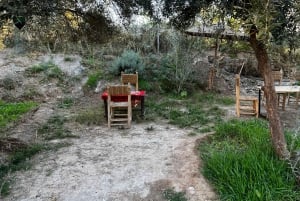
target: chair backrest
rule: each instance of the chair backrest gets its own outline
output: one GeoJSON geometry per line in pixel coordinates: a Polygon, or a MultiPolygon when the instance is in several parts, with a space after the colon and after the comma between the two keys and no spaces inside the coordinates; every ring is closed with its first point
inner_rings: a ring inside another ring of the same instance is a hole
{"type": "Polygon", "coordinates": [[[279,84],[280,85],[282,81],[283,77],[283,73],[282,69],[278,71],[272,71],[272,75],[274,82],[278,82],[279,84]]]}
{"type": "Polygon", "coordinates": [[[291,80],[292,79],[295,81],[300,81],[300,71],[295,68],[292,70],[291,80]]]}
{"type": "Polygon", "coordinates": [[[112,85],[107,87],[108,96],[126,96],[131,94],[130,89],[131,88],[127,85],[112,85]]]}
{"type": "Polygon", "coordinates": [[[135,87],[135,91],[138,91],[138,75],[137,71],[135,74],[126,74],[122,72],[121,75],[121,83],[125,85],[125,84],[129,84],[134,86],[135,87]]]}

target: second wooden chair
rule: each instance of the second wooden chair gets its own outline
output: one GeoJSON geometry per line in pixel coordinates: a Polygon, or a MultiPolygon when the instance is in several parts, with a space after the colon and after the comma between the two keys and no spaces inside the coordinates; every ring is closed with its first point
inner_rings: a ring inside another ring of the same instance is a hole
{"type": "Polygon", "coordinates": [[[240,75],[238,74],[237,73],[235,78],[236,88],[236,113],[239,118],[241,114],[242,115],[253,115],[257,117],[258,117],[258,98],[253,96],[241,96],[240,93],[240,75]]]}
{"type": "Polygon", "coordinates": [[[124,84],[130,84],[130,86],[134,88],[134,91],[138,91],[138,75],[137,71],[135,74],[127,74],[122,72],[121,75],[121,83],[124,84]]]}

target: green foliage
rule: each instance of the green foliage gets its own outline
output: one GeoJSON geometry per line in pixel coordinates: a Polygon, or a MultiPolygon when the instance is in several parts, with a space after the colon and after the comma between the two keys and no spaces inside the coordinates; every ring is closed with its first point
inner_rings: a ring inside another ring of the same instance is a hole
{"type": "Polygon", "coordinates": [[[75,101],[72,97],[66,97],[64,98],[59,102],[58,107],[61,108],[69,108],[74,105],[75,101]]]}
{"type": "Polygon", "coordinates": [[[168,189],[164,191],[163,194],[164,198],[168,201],[187,201],[187,198],[185,197],[185,193],[181,192],[177,192],[172,189],[168,189]]]}
{"type": "Polygon", "coordinates": [[[109,71],[115,75],[120,75],[122,71],[123,72],[128,73],[133,73],[138,72],[139,74],[143,74],[144,70],[145,67],[142,59],[139,54],[131,50],[125,50],[120,57],[119,57],[113,61],[110,67],[109,71]]]}
{"type": "Polygon", "coordinates": [[[102,60],[97,57],[93,55],[89,55],[88,57],[83,58],[82,63],[85,66],[89,69],[96,70],[96,71],[100,69],[101,68],[103,64],[102,60]]]}
{"type": "Polygon", "coordinates": [[[33,102],[29,102],[11,103],[7,103],[0,100],[0,129],[3,128],[4,128],[9,124],[19,119],[20,119],[21,115],[29,111],[33,108],[37,106],[37,104],[33,102]]]}
{"type": "Polygon", "coordinates": [[[61,69],[51,61],[49,61],[47,62],[38,64],[26,69],[25,72],[25,74],[29,76],[33,76],[42,72],[44,72],[44,75],[46,79],[56,78],[60,80],[63,80],[63,75],[64,75],[61,69]]]}
{"type": "MultiPolygon", "coordinates": [[[[179,95],[174,97],[157,97],[159,96],[152,97],[148,96],[146,104],[150,104],[145,108],[151,108],[147,113],[147,117],[151,118],[154,113],[164,118],[169,120],[170,123],[177,125],[180,127],[192,127],[201,130],[203,126],[213,126],[213,124],[220,122],[225,113],[218,105],[223,105],[234,104],[234,101],[229,102],[230,98],[220,96],[216,94],[208,93],[201,93],[197,94],[184,96],[179,95]]],[[[205,128],[209,130],[209,127],[205,128]]]]}
{"type": "Polygon", "coordinates": [[[296,190],[296,181],[289,166],[286,161],[281,160],[275,155],[270,140],[268,127],[266,121],[256,120],[245,121],[233,120],[229,122],[220,124],[217,126],[215,135],[206,141],[200,144],[199,148],[204,164],[203,170],[204,174],[214,185],[220,196],[221,200],[263,200],[267,201],[272,200],[299,200],[300,196],[300,192],[296,190]]]}
{"type": "Polygon", "coordinates": [[[90,88],[88,89],[93,89],[97,86],[98,82],[102,77],[102,72],[98,71],[99,72],[96,72],[92,74],[91,73],[88,77],[87,83],[86,81],[85,87],[90,88]]]}
{"type": "Polygon", "coordinates": [[[169,35],[169,40],[172,47],[172,51],[167,54],[162,60],[160,68],[159,79],[162,89],[166,91],[171,91],[179,94],[183,91],[190,91],[197,86],[198,82],[198,74],[196,69],[193,64],[194,60],[202,50],[201,51],[201,46],[195,46],[196,40],[188,39],[183,35],[177,32],[174,32],[169,35]]]}

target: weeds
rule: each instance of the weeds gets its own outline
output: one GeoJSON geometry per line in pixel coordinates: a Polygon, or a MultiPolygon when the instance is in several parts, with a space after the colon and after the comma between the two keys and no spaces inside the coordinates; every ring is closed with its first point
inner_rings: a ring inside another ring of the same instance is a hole
{"type": "Polygon", "coordinates": [[[67,109],[73,106],[75,102],[73,98],[69,97],[66,97],[60,101],[58,105],[59,108],[63,108],[67,109]]]}
{"type": "Polygon", "coordinates": [[[0,165],[0,197],[9,195],[10,191],[11,180],[6,176],[11,173],[22,170],[27,170],[31,168],[32,164],[30,161],[31,158],[40,153],[43,151],[52,150],[56,150],[63,147],[69,146],[69,144],[67,143],[60,143],[56,144],[49,145],[43,144],[33,144],[29,146],[22,148],[18,149],[10,154],[6,163],[0,165]]]}
{"type": "Polygon", "coordinates": [[[83,111],[79,112],[78,113],[76,117],[75,116],[75,121],[82,124],[91,125],[98,125],[105,120],[103,115],[104,113],[104,112],[101,106],[101,109],[97,108],[89,108],[83,111]]]}
{"type": "Polygon", "coordinates": [[[88,79],[84,87],[86,88],[93,89],[97,87],[98,82],[102,77],[102,72],[98,71],[99,72],[96,72],[92,74],[91,73],[88,77],[88,79]]]}
{"type": "Polygon", "coordinates": [[[187,198],[185,197],[185,193],[181,192],[177,192],[172,189],[168,189],[164,191],[163,194],[164,198],[169,201],[187,201],[187,198]]]}
{"type": "Polygon", "coordinates": [[[49,119],[46,123],[39,128],[38,127],[37,133],[41,135],[47,140],[57,139],[70,138],[75,138],[79,136],[72,135],[70,130],[69,130],[64,127],[64,122],[65,124],[66,120],[64,117],[58,116],[53,116],[49,118],[49,119]]]}
{"type": "Polygon", "coordinates": [[[206,141],[202,143],[199,147],[204,164],[203,170],[204,174],[214,185],[220,196],[221,200],[299,200],[300,194],[296,189],[296,182],[291,170],[286,162],[278,159],[273,151],[270,139],[268,128],[266,122],[257,120],[245,121],[232,120],[230,122],[219,124],[216,129],[216,134],[206,141]]]}
{"type": "Polygon", "coordinates": [[[51,61],[47,61],[49,62],[42,63],[31,67],[26,69],[25,72],[26,75],[31,76],[35,76],[35,75],[43,72],[46,79],[56,78],[60,80],[63,80],[63,73],[59,67],[52,62],[51,61]]]}
{"type": "Polygon", "coordinates": [[[219,95],[210,93],[202,93],[204,94],[188,97],[184,97],[180,96],[180,101],[177,96],[173,97],[172,96],[166,97],[155,98],[151,100],[151,98],[147,99],[146,104],[150,104],[145,108],[152,108],[147,114],[147,118],[155,116],[153,113],[162,117],[169,120],[170,123],[177,125],[180,127],[192,127],[196,128],[211,125],[217,123],[222,122],[222,117],[225,116],[225,112],[217,105],[222,104],[227,104],[231,103],[229,98],[225,97],[220,97],[219,95]]]}
{"type": "Polygon", "coordinates": [[[30,168],[31,167],[31,163],[29,161],[30,157],[31,158],[38,153],[45,149],[46,148],[42,145],[38,144],[34,144],[30,146],[22,149],[20,149],[11,154],[7,163],[5,164],[0,165],[0,184],[1,188],[0,190],[1,196],[5,196],[9,194],[10,182],[9,180],[5,179],[6,175],[10,173],[11,172],[15,172],[21,170],[26,170],[30,168]]]}
{"type": "Polygon", "coordinates": [[[0,129],[3,128],[4,128],[9,124],[18,120],[22,115],[23,114],[29,111],[33,108],[37,106],[37,104],[33,102],[29,102],[11,103],[7,103],[0,100],[0,129]]]}

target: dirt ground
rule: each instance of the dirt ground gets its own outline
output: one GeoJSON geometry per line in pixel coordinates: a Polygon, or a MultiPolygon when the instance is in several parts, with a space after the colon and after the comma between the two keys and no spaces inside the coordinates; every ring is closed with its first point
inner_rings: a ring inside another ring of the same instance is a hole
{"type": "MultiPolygon", "coordinates": [[[[4,201],[115,201],[162,201],[164,190],[169,189],[184,192],[189,201],[209,201],[218,200],[214,190],[201,174],[201,163],[197,149],[197,142],[207,135],[189,136],[190,130],[178,128],[163,121],[142,123],[133,122],[131,129],[108,128],[105,122],[95,126],[90,126],[73,123],[68,126],[72,133],[80,137],[60,140],[53,140],[49,143],[67,142],[71,145],[56,150],[45,152],[33,158],[33,165],[31,169],[11,174],[13,181],[10,195],[0,199],[4,201]]],[[[33,142],[38,138],[36,130],[37,126],[45,123],[52,114],[60,114],[66,117],[74,116],[77,108],[70,110],[57,110],[57,101],[65,95],[62,89],[51,83],[42,84],[34,78],[26,79],[24,75],[25,69],[37,63],[42,62],[50,58],[49,56],[41,55],[28,56],[16,55],[3,50],[0,54],[0,79],[10,77],[17,81],[17,86],[14,90],[14,96],[20,95],[26,88],[38,86],[38,90],[41,94],[44,101],[35,112],[28,116],[18,125],[9,131],[9,136],[20,139],[25,142],[33,142]]],[[[74,56],[75,60],[68,64],[62,59],[65,55],[52,55],[51,58],[60,66],[63,66],[62,70],[70,76],[79,75],[85,69],[80,64],[79,56],[74,56]]],[[[85,100],[81,86],[86,78],[82,77],[82,82],[71,87],[68,91],[74,97],[81,99],[84,108],[84,103],[91,105],[96,104],[101,105],[100,94],[95,94],[85,100]]],[[[294,126],[298,121],[299,113],[284,114],[289,120],[285,122],[294,126]]],[[[234,116],[234,105],[227,109],[227,119],[234,116]]]]}

